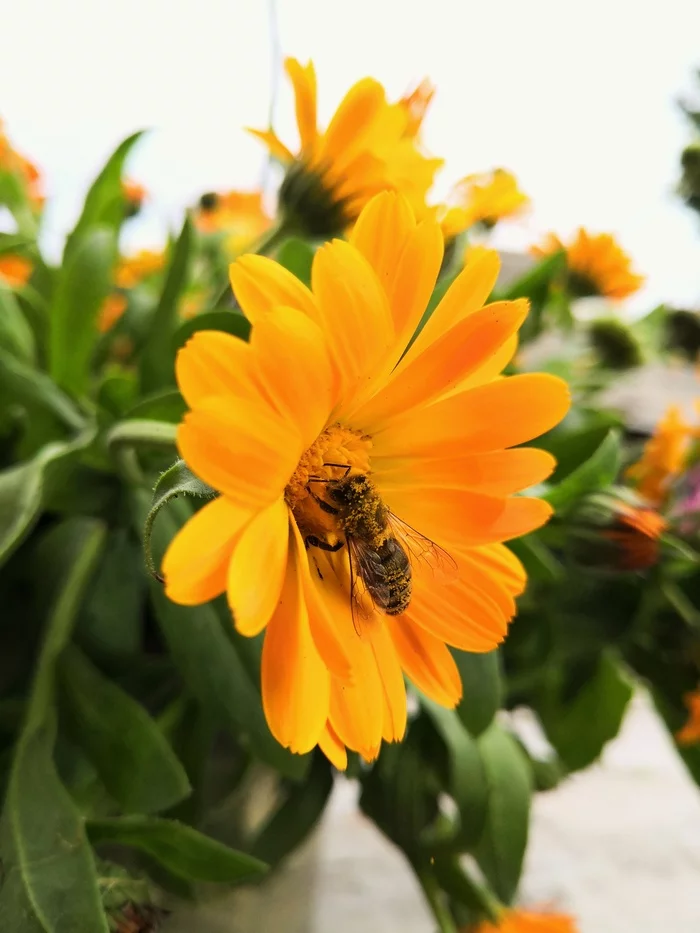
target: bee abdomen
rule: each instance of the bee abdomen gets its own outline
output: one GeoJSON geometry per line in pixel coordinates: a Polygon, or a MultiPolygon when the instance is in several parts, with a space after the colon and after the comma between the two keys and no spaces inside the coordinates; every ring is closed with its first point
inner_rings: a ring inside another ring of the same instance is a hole
{"type": "Polygon", "coordinates": [[[396,539],[389,537],[377,551],[384,572],[381,589],[381,593],[371,593],[377,605],[388,615],[398,615],[405,611],[410,603],[412,590],[411,567],[405,551],[396,539]]]}

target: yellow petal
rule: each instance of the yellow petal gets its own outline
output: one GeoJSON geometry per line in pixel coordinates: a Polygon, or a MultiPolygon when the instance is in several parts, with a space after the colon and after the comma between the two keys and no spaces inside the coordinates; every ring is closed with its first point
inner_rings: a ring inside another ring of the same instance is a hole
{"type": "Polygon", "coordinates": [[[281,495],[296,467],[304,447],[295,425],[287,423],[262,403],[254,404],[238,398],[234,404],[228,396],[207,398],[196,410],[187,413],[178,429],[177,444],[182,457],[196,475],[217,490],[225,494],[239,507],[255,511],[268,505],[281,495]]]}
{"type": "Polygon", "coordinates": [[[357,82],[348,92],[338,107],[324,135],[320,141],[320,157],[330,165],[345,163],[358,149],[367,148],[367,144],[376,116],[386,104],[384,88],[372,78],[366,78],[357,82]]]}
{"type": "Polygon", "coordinates": [[[272,130],[263,131],[250,128],[246,128],[247,132],[259,139],[263,142],[272,156],[285,164],[294,161],[294,156],[291,152],[281,141],[272,130]]]}
{"type": "Polygon", "coordinates": [[[174,602],[185,605],[196,605],[215,598],[225,590],[227,569],[235,543],[252,514],[222,496],[207,503],[187,521],[171,542],[165,554],[162,564],[166,595],[174,602]]]}
{"type": "Polygon", "coordinates": [[[251,343],[255,356],[255,368],[264,391],[282,417],[298,426],[304,448],[309,447],[317,437],[327,421],[332,407],[332,373],[323,333],[319,326],[304,313],[294,308],[278,307],[274,314],[264,316],[256,324],[251,337],[251,343]]]}
{"type": "Polygon", "coordinates": [[[347,747],[359,752],[366,761],[373,761],[379,753],[382,736],[384,694],[375,659],[368,644],[363,647],[361,665],[357,667],[352,683],[341,682],[334,679],[331,686],[330,721],[339,738],[347,747]]]}
{"type": "Polygon", "coordinates": [[[214,395],[229,395],[253,401],[259,394],[259,390],[254,381],[251,366],[251,348],[246,342],[230,334],[212,330],[196,332],[178,353],[176,359],[176,377],[179,388],[188,406],[195,407],[208,397],[214,395]]]}
{"type": "Polygon", "coordinates": [[[294,536],[290,530],[289,553],[284,582],[278,605],[267,627],[263,644],[261,674],[263,708],[272,733],[281,744],[300,754],[310,751],[318,742],[325,728],[329,710],[330,676],[316,649],[311,635],[298,567],[300,558],[294,536]]]}
{"type": "Polygon", "coordinates": [[[468,559],[477,562],[489,573],[497,577],[514,597],[525,591],[527,580],[525,569],[519,559],[505,546],[501,544],[496,544],[473,549],[468,552],[468,559]]]}
{"type": "Polygon", "coordinates": [[[311,61],[305,66],[293,58],[286,58],[285,67],[294,87],[296,117],[301,143],[302,151],[310,150],[314,145],[317,135],[317,98],[316,77],[314,67],[311,61]]]}
{"type": "Polygon", "coordinates": [[[327,758],[336,769],[343,771],[347,769],[347,754],[345,746],[340,740],[329,721],[321,734],[319,741],[319,746],[327,758]]]}
{"type": "Polygon", "coordinates": [[[313,319],[317,319],[318,314],[312,294],[306,286],[294,275],[278,263],[266,257],[254,255],[244,255],[237,259],[229,268],[230,280],[235,296],[249,321],[253,324],[279,306],[288,306],[297,308],[313,319]]]}
{"type": "Polygon", "coordinates": [[[383,690],[383,710],[382,737],[389,742],[400,741],[405,735],[407,717],[406,694],[404,681],[396,649],[385,624],[383,615],[367,627],[383,690]]]}
{"type": "Polygon", "coordinates": [[[277,604],[285,576],[287,563],[290,517],[288,508],[283,498],[279,498],[256,515],[243,532],[235,547],[229,566],[227,578],[227,596],[237,630],[245,636],[255,636],[268,624],[277,604]]]}
{"type": "Polygon", "coordinates": [[[386,623],[403,669],[412,683],[428,697],[443,706],[454,709],[462,696],[462,686],[460,676],[453,657],[443,642],[433,636],[427,631],[409,622],[402,616],[387,616],[386,623]]]}

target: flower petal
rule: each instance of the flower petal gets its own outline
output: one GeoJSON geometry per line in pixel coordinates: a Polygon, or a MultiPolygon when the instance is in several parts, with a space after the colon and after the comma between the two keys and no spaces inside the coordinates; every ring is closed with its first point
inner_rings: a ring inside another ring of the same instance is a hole
{"type": "Polygon", "coordinates": [[[317,437],[327,420],[331,410],[332,373],[323,333],[319,326],[304,313],[294,308],[278,307],[273,314],[263,316],[257,322],[251,336],[251,343],[255,356],[255,367],[263,389],[281,416],[298,427],[304,448],[308,448],[317,437]]]}
{"type": "Polygon", "coordinates": [[[307,753],[318,743],[327,721],[329,712],[330,676],[317,651],[311,635],[299,571],[300,556],[294,536],[290,528],[289,554],[283,586],[278,605],[267,627],[262,650],[261,678],[263,707],[271,732],[282,745],[299,754],[307,753]]]}
{"type": "Polygon", "coordinates": [[[395,647],[385,623],[385,617],[377,614],[372,623],[366,627],[371,644],[383,690],[383,708],[382,737],[389,742],[402,740],[406,731],[407,714],[406,691],[400,663],[395,647]]]}
{"type": "Polygon", "coordinates": [[[453,457],[468,452],[492,451],[524,443],[544,433],[561,421],[571,405],[567,383],[553,375],[528,373],[500,379],[439,400],[423,408],[414,410],[393,420],[373,436],[373,457],[408,456],[453,457]]]}
{"type": "Polygon", "coordinates": [[[454,708],[462,697],[462,686],[460,676],[454,659],[444,643],[419,626],[412,624],[403,616],[388,616],[386,622],[403,670],[415,686],[431,699],[445,707],[454,708]]]}
{"type": "Polygon", "coordinates": [[[380,282],[389,294],[400,259],[411,234],[416,228],[416,221],[407,199],[391,191],[384,191],[373,198],[363,210],[354,226],[350,236],[350,243],[362,253],[374,270],[380,282]]]}
{"type": "Polygon", "coordinates": [[[233,552],[227,575],[227,595],[237,631],[246,636],[255,636],[267,625],[276,607],[285,577],[288,554],[290,515],[284,499],[280,497],[256,515],[243,532],[233,552]]]}
{"type": "Polygon", "coordinates": [[[259,130],[251,128],[246,128],[246,131],[263,142],[272,156],[284,164],[294,161],[294,155],[282,142],[272,130],[259,130]]]}
{"type": "Polygon", "coordinates": [[[328,722],[319,739],[319,746],[325,755],[334,767],[341,771],[346,770],[348,762],[346,748],[337,735],[330,722],[328,722]]]}
{"type": "Polygon", "coordinates": [[[249,344],[230,334],[218,331],[197,331],[177,354],[175,367],[178,386],[188,406],[194,408],[211,395],[230,395],[252,401],[259,396],[259,390],[254,381],[251,368],[252,354],[249,344]]]}
{"type": "Polygon", "coordinates": [[[285,68],[294,88],[296,117],[300,138],[302,151],[309,151],[313,146],[317,137],[317,93],[315,69],[311,61],[305,67],[297,60],[293,58],[287,58],[285,62],[285,68]]]}
{"type": "Polygon", "coordinates": [[[251,517],[251,513],[222,496],[207,503],[187,521],[171,542],[164,556],[161,569],[165,580],[165,591],[168,598],[181,605],[196,605],[214,598],[225,591],[227,569],[235,543],[251,517]]]}
{"type": "Polygon", "coordinates": [[[257,321],[280,305],[297,308],[313,319],[319,317],[313,296],[309,290],[295,275],[273,260],[263,256],[249,254],[239,257],[229,268],[229,275],[234,294],[248,320],[254,325],[257,321]]]}
{"type": "Polygon", "coordinates": [[[386,107],[385,91],[381,84],[372,78],[364,78],[357,82],[347,93],[338,107],[325,133],[319,142],[319,158],[325,163],[336,166],[346,163],[359,149],[366,148],[374,122],[379,112],[386,107]]]}
{"type": "Polygon", "coordinates": [[[499,579],[513,596],[521,595],[524,591],[527,583],[527,577],[526,572],[521,562],[511,550],[502,544],[495,544],[468,550],[469,559],[478,563],[490,573],[498,577],[499,579]]]}
{"type": "Polygon", "coordinates": [[[286,423],[262,403],[255,404],[238,398],[233,405],[229,397],[207,398],[196,410],[187,413],[178,429],[177,444],[182,457],[194,473],[214,488],[228,496],[234,504],[252,511],[265,507],[279,497],[296,467],[303,449],[299,433],[293,424],[286,423]]]}
{"type": "Polygon", "coordinates": [[[384,694],[375,659],[369,644],[363,644],[360,663],[356,668],[353,683],[341,682],[334,679],[331,686],[330,721],[340,740],[348,747],[356,751],[367,761],[372,761],[378,756],[382,738],[384,694]]]}

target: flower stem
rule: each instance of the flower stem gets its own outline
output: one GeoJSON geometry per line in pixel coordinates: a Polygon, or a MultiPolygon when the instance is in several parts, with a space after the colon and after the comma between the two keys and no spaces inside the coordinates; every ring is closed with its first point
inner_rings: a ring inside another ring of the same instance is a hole
{"type": "Polygon", "coordinates": [[[458,929],[447,905],[444,900],[442,891],[433,873],[425,868],[414,867],[416,874],[439,929],[440,933],[458,933],[458,929]]]}
{"type": "Polygon", "coordinates": [[[288,226],[283,219],[266,231],[248,252],[263,256],[267,255],[271,252],[288,236],[289,232],[288,226]]]}

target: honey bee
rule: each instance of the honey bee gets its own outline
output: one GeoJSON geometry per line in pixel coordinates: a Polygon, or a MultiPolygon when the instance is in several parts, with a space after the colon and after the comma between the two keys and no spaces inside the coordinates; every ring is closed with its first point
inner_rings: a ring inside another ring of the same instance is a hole
{"type": "Polygon", "coordinates": [[[375,607],[388,615],[399,615],[408,609],[412,594],[412,559],[421,559],[452,571],[456,570],[456,564],[449,555],[432,542],[398,519],[384,503],[379,492],[366,474],[350,475],[351,466],[344,464],[325,464],[325,466],[343,468],[345,474],[337,479],[310,478],[309,483],[325,484],[326,499],[308,490],[323,511],[334,516],[344,539],[331,544],[314,535],[306,535],[306,547],[316,547],[326,551],[335,552],[347,545],[350,567],[350,584],[353,619],[363,611],[357,590],[358,578],[375,607]]]}

